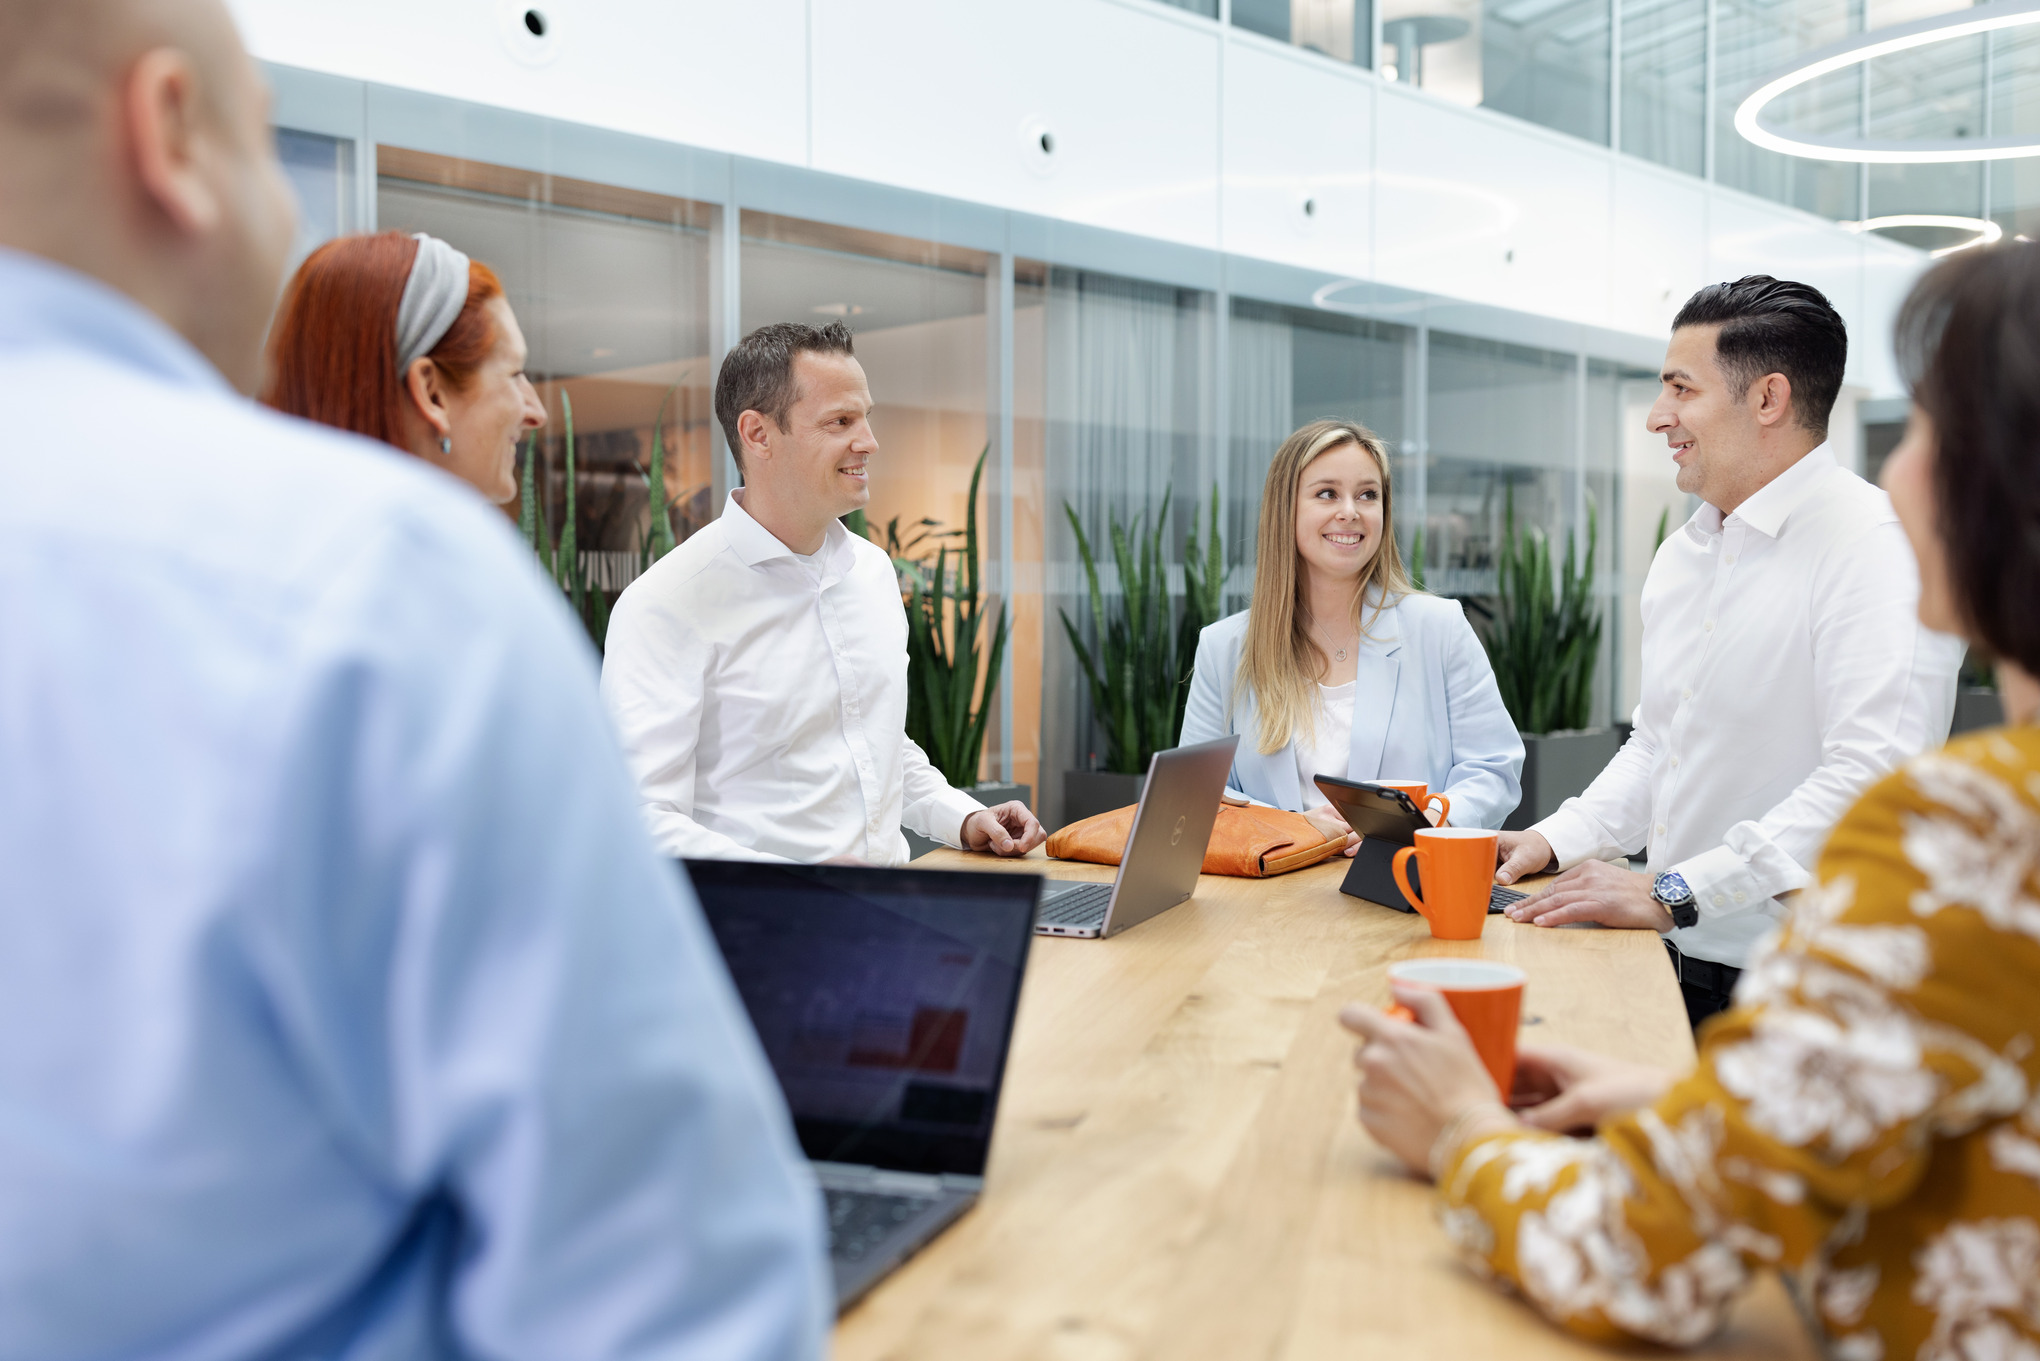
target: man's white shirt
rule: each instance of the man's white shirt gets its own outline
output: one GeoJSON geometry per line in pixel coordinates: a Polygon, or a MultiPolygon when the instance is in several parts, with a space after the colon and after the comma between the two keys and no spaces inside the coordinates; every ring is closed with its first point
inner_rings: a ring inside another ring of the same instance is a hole
{"type": "Polygon", "coordinates": [[[721,517],[672,551],[623,593],[610,622],[601,684],[638,785],[643,812],[658,848],[673,856],[820,861],[847,854],[877,864],[899,864],[909,857],[901,827],[956,847],[964,818],[984,805],[950,786],[906,733],[907,627],[894,568],[886,552],[832,522],[820,552],[803,560],[749,515],[733,491],[721,517]]]}
{"type": "Polygon", "coordinates": [[[1947,736],[1963,645],[1918,625],[1916,563],[1885,493],[1843,468],[1821,445],[1726,516],[1706,503],[1658,550],[1642,593],[1642,687],[1631,738],[1589,789],[1538,825],[1563,867],[1648,846],[1650,871],[1676,870],[1696,894],[1699,922],[1670,936],[1684,954],[1740,968],[1753,944],[1785,915],[1777,896],[1803,887],[1834,822],[1877,779],[1947,736]]]}

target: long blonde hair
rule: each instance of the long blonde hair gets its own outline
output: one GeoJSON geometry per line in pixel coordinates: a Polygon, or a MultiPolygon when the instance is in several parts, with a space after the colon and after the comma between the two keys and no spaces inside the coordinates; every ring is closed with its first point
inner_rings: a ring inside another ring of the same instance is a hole
{"type": "Polygon", "coordinates": [[[1384,442],[1365,426],[1350,421],[1320,420],[1303,426],[1288,437],[1274,455],[1266,479],[1260,517],[1254,594],[1233,693],[1253,693],[1258,709],[1258,746],[1265,755],[1278,751],[1299,734],[1313,734],[1316,708],[1316,681],[1330,661],[1308,632],[1303,597],[1304,582],[1296,541],[1296,499],[1305,468],[1323,453],[1356,444],[1371,454],[1380,474],[1382,522],[1379,546],[1360,575],[1352,604],[1352,622],[1365,632],[1361,611],[1370,592],[1378,588],[1382,597],[1376,609],[1416,590],[1401,560],[1393,529],[1390,462],[1384,442]]]}

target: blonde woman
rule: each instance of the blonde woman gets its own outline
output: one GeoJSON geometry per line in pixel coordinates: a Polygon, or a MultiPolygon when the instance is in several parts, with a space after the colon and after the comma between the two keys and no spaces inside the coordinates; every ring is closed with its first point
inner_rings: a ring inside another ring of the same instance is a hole
{"type": "Polygon", "coordinates": [[[1328,420],[1308,424],[1289,436],[1274,456],[1263,492],[1253,605],[1204,629],[1200,639],[1181,739],[1186,745],[1237,732],[1242,737],[1230,784],[1255,801],[1308,814],[1322,826],[1344,826],[1312,781],[1320,773],[1356,780],[1417,779],[1449,797],[1454,825],[1497,828],[1519,802],[1524,746],[1503,705],[1486,653],[1456,602],[1416,591],[1403,567],[1393,533],[1389,460],[1380,438],[1358,423],[1328,420]]]}

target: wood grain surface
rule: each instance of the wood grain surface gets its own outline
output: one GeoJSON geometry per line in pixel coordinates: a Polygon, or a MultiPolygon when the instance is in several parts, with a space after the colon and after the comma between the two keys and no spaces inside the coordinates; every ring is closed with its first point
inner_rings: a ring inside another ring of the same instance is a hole
{"type": "MultiPolygon", "coordinates": [[[[1609,1354],[1568,1334],[1457,1264],[1432,1217],[1430,1190],[1371,1142],[1356,1121],[1351,1038],[1335,1021],[1347,1001],[1386,1002],[1386,965],[1425,955],[1504,959],[1527,970],[1525,1038],[1575,1043],[1629,1058],[1686,1066],[1695,1054],[1671,967],[1655,933],[1523,927],[1492,915],[1479,942],[1433,941],[1423,921],[1339,894],[1344,859],[1268,881],[1203,877],[1192,900],[1111,940],[1034,939],[982,1202],[839,1321],[834,1350],[839,1361],[1076,1361],[1510,1357],[1514,1361],[1609,1354]]],[[[1740,1305],[1726,1331],[1694,1355],[1787,1360],[1816,1355],[1780,1284],[1769,1278],[1740,1305]]],[[[1109,880],[1110,868],[937,851],[916,864],[1109,880]]]]}

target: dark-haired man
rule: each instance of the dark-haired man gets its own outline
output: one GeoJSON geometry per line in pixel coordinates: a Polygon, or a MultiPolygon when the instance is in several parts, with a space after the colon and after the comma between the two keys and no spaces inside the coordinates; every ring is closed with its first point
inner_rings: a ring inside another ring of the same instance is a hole
{"type": "Polygon", "coordinates": [[[1514,919],[1550,926],[1582,921],[1668,932],[1693,1023],[1725,1007],[1751,945],[1784,914],[1777,897],[1802,887],[1832,823],[1871,782],[1947,735],[1961,644],[1917,625],[1917,569],[1885,493],[1837,465],[1824,440],[1847,360],[1845,325],[1822,294],[1806,285],[1756,275],[1702,289],[1678,313],[1648,428],[1668,440],[1681,489],[1702,498],[1700,509],[1660,547],[1643,590],[1642,690],[1632,738],[1584,794],[1526,832],[1501,834],[1502,883],[1553,865],[1565,870],[1549,888],[1510,909],[1514,919]],[[1603,860],[1648,844],[1650,872],[1636,873],[1603,860]]]}
{"type": "Polygon", "coordinates": [[[889,555],[843,527],[839,518],[868,504],[870,459],[879,451],[868,420],[873,401],[848,329],[838,322],[819,329],[794,323],[770,324],[747,336],[727,355],[718,377],[714,406],[744,479],[718,520],[675,549],[626,590],[611,617],[602,686],[636,775],[643,810],[657,844],[672,856],[899,863],[908,857],[902,825],[947,845],[1022,856],[1046,839],[1038,823],[1018,801],[989,809],[949,785],[907,734],[907,625],[889,555]]]}

